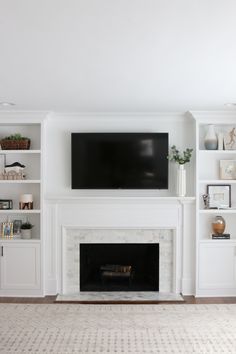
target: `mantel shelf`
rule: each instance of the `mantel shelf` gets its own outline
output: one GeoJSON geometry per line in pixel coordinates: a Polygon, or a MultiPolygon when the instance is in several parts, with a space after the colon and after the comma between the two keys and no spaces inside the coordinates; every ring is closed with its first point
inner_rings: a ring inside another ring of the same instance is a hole
{"type": "Polygon", "coordinates": [[[148,196],[126,195],[113,195],[115,196],[110,195],[104,196],[95,195],[92,195],[88,196],[55,196],[45,197],[48,202],[58,203],[62,203],[69,202],[74,203],[79,202],[77,203],[84,202],[97,202],[95,203],[104,202],[110,202],[114,201],[119,202],[125,201],[123,202],[131,202],[135,201],[146,202],[144,201],[153,202],[164,202],[162,203],[169,202],[190,203],[191,203],[195,202],[196,198],[192,196],[186,197],[169,196],[169,197],[148,196]]]}

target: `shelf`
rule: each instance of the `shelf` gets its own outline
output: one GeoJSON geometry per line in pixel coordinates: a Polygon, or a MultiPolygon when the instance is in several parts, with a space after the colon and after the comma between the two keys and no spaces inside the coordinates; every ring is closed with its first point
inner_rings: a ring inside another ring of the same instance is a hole
{"type": "Polygon", "coordinates": [[[199,212],[201,214],[236,214],[236,209],[200,209],[199,212]]]}
{"type": "Polygon", "coordinates": [[[0,210],[0,214],[40,214],[41,212],[41,210],[39,209],[27,210],[11,209],[9,210],[0,210]]]}
{"type": "Polygon", "coordinates": [[[235,184],[236,182],[236,180],[230,180],[214,179],[209,179],[205,180],[199,180],[199,184],[235,184]]]}
{"type": "Polygon", "coordinates": [[[211,243],[224,242],[231,243],[235,245],[236,243],[236,238],[233,239],[233,238],[229,239],[218,239],[220,240],[214,239],[208,239],[200,240],[199,243],[211,243]]]}
{"type": "Polygon", "coordinates": [[[0,154],[7,154],[5,155],[12,154],[40,154],[41,152],[41,150],[0,150],[0,154]]]}
{"type": "Polygon", "coordinates": [[[42,182],[39,180],[0,180],[0,184],[39,184],[42,182]]]}
{"type": "Polygon", "coordinates": [[[198,150],[200,153],[213,154],[236,154],[236,150],[209,150],[200,149],[198,150]]]}
{"type": "MultiPolygon", "coordinates": [[[[93,201],[98,200],[96,201],[122,200],[120,201],[128,200],[132,201],[133,200],[146,200],[159,202],[160,201],[167,202],[171,201],[188,202],[194,202],[196,198],[193,196],[180,197],[176,196],[161,196],[139,195],[141,196],[131,194],[127,195],[125,194],[126,190],[123,194],[122,191],[118,190],[119,193],[122,193],[122,195],[117,195],[119,194],[114,193],[114,195],[104,195],[104,190],[102,195],[95,194],[93,195],[69,196],[49,196],[45,198],[49,201],[58,202],[58,203],[68,201],[79,201],[77,202],[93,201]]],[[[109,191],[110,193],[115,192],[113,191],[109,191]]]]}
{"type": "Polygon", "coordinates": [[[41,240],[39,239],[9,239],[1,238],[0,236],[0,243],[8,243],[19,242],[30,243],[28,242],[32,243],[30,242],[36,243],[40,243],[41,240]]]}

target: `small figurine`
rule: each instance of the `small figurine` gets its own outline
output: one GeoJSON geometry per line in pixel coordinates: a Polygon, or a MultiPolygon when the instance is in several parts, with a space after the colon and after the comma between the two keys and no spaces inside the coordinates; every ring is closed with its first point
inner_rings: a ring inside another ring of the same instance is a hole
{"type": "Polygon", "coordinates": [[[203,194],[202,198],[203,198],[204,205],[204,209],[209,209],[209,195],[207,194],[203,194]]]}

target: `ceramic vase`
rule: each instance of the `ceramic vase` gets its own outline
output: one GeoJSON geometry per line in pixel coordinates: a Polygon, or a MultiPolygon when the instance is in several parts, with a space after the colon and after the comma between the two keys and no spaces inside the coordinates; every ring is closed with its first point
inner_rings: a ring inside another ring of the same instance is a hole
{"type": "Polygon", "coordinates": [[[208,128],[207,134],[206,134],[204,142],[205,148],[207,150],[216,150],[218,146],[218,142],[217,135],[216,136],[214,125],[209,125],[208,128]]]}
{"type": "Polygon", "coordinates": [[[32,229],[21,229],[21,238],[24,239],[31,239],[31,233],[32,229]]]}
{"type": "Polygon", "coordinates": [[[186,194],[186,172],[184,164],[180,164],[178,165],[177,176],[177,196],[182,197],[184,197],[186,194]]]}
{"type": "Polygon", "coordinates": [[[212,224],[212,229],[215,235],[219,235],[219,236],[223,234],[225,229],[226,223],[223,217],[221,216],[217,216],[213,219],[212,224]]]}

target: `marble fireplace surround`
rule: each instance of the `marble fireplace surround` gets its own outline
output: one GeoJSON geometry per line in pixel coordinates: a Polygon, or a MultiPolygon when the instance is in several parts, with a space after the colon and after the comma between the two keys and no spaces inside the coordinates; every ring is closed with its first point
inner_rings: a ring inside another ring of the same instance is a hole
{"type": "Polygon", "coordinates": [[[171,293],[175,292],[175,277],[174,273],[175,265],[175,232],[171,229],[150,229],[144,228],[140,229],[132,228],[95,228],[97,229],[87,228],[65,227],[63,229],[63,241],[62,245],[63,251],[62,287],[62,294],[64,295],[80,293],[80,243],[87,243],[159,243],[159,289],[160,293],[171,293]]]}

